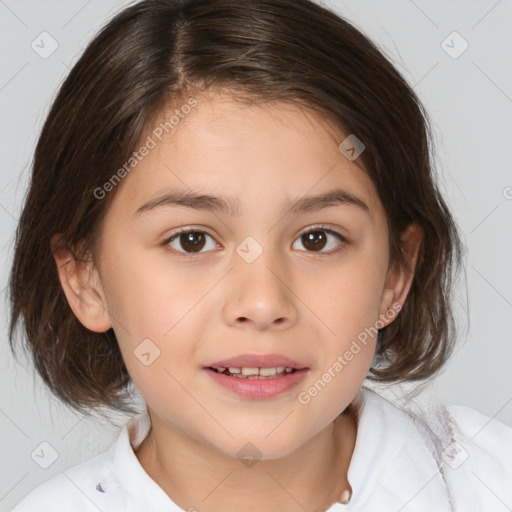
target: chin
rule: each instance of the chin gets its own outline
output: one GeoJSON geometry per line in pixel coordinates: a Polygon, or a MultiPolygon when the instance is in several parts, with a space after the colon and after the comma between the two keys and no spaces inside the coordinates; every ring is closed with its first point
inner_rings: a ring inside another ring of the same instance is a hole
{"type": "Polygon", "coordinates": [[[234,459],[238,459],[243,463],[250,467],[258,461],[278,459],[283,458],[294,452],[299,446],[299,442],[290,442],[290,436],[277,436],[273,439],[266,438],[266,433],[260,432],[253,437],[247,436],[247,432],[242,436],[235,436],[235,438],[229,447],[218,447],[224,454],[234,459]]]}

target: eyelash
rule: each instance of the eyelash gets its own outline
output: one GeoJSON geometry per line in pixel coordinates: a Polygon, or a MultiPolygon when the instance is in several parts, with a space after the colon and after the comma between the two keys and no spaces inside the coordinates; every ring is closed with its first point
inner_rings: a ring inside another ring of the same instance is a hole
{"type": "MultiPolygon", "coordinates": [[[[329,256],[333,256],[339,253],[350,243],[345,237],[338,232],[329,228],[327,225],[319,224],[311,227],[299,234],[297,238],[298,239],[306,234],[317,231],[324,231],[337,237],[341,243],[336,249],[327,252],[319,251],[302,251],[314,254],[321,254],[329,256]]],[[[190,258],[204,254],[204,252],[192,253],[177,251],[169,247],[168,244],[181,234],[194,233],[204,233],[213,239],[215,238],[202,229],[194,228],[181,228],[161,243],[165,250],[171,253],[190,258]]]]}

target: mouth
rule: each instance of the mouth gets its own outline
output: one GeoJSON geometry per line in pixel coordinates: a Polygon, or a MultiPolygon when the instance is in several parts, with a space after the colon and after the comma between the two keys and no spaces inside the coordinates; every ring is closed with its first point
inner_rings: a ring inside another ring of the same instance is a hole
{"type": "Polygon", "coordinates": [[[202,368],[206,375],[216,384],[225,390],[240,397],[258,400],[273,398],[292,390],[305,378],[309,371],[309,367],[302,367],[298,368],[291,366],[231,366],[227,367],[223,366],[209,366],[202,368]]]}
{"type": "Polygon", "coordinates": [[[298,371],[307,370],[307,367],[299,370],[292,367],[285,367],[281,366],[279,367],[262,367],[264,368],[256,367],[206,367],[206,369],[221,374],[231,377],[250,380],[256,379],[261,380],[270,380],[284,377],[290,374],[296,373],[298,371]]]}
{"type": "Polygon", "coordinates": [[[308,367],[302,363],[280,354],[260,354],[248,353],[211,363],[205,367],[221,373],[227,371],[232,375],[237,375],[242,378],[248,377],[253,375],[265,377],[270,377],[278,374],[291,373],[308,367]]]}
{"type": "Polygon", "coordinates": [[[243,354],[238,356],[216,362],[204,367],[203,370],[213,382],[232,393],[245,398],[256,399],[262,399],[274,397],[292,389],[305,378],[310,369],[303,364],[280,354],[243,354]]]}

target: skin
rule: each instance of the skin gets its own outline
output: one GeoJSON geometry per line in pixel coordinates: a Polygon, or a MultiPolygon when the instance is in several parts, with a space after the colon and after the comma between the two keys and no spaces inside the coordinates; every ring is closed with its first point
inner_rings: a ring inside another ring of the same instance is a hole
{"type": "MultiPolygon", "coordinates": [[[[135,453],[144,469],[180,508],[212,512],[242,509],[246,511],[318,511],[328,508],[348,484],[347,473],[356,438],[356,419],[353,414],[339,415],[353,400],[367,374],[375,352],[375,338],[369,338],[366,346],[306,406],[298,402],[298,393],[310,388],[363,331],[385,316],[393,304],[404,304],[414,276],[389,264],[388,230],[384,211],[375,188],[357,160],[350,162],[337,147],[346,136],[319,116],[297,106],[280,103],[263,106],[244,106],[226,94],[212,96],[195,96],[199,104],[159,143],[115,189],[115,197],[103,225],[100,248],[93,263],[78,265],[67,252],[54,252],[63,289],[77,318],[91,331],[102,332],[113,326],[128,371],[148,405],[153,429],[135,453]],[[211,362],[245,353],[281,353],[310,367],[304,382],[277,397],[260,400],[240,397],[214,383],[201,369],[211,362]],[[167,205],[136,217],[136,208],[170,188],[238,197],[242,213],[239,217],[167,205]],[[280,215],[282,201],[325,192],[337,187],[351,192],[369,205],[369,214],[352,205],[337,205],[315,212],[280,215]],[[207,235],[202,251],[189,258],[178,237],[166,247],[160,245],[182,226],[202,229],[207,235]],[[327,246],[306,247],[302,234],[315,224],[324,224],[348,239],[344,243],[328,232],[327,246]],[[236,253],[237,246],[250,235],[262,246],[262,254],[250,265],[236,253]],[[161,353],[148,367],[133,354],[137,346],[148,337],[161,353]],[[236,453],[249,441],[257,447],[262,457],[250,468],[241,462],[236,453]]],[[[402,234],[410,266],[414,269],[422,231],[414,224],[402,234]]]]}

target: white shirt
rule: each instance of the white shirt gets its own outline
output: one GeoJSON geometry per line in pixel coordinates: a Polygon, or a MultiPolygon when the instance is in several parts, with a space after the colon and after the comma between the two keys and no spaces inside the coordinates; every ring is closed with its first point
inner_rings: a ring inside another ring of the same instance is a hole
{"type": "MultiPolygon", "coordinates": [[[[335,503],[325,512],[360,511],[429,512],[446,511],[475,512],[508,511],[512,506],[512,428],[469,407],[454,405],[442,409],[456,421],[450,425],[450,416],[428,418],[422,423],[375,392],[362,386],[357,397],[362,401],[355,446],[348,471],[348,478],[353,490],[352,500],[346,505],[335,503]],[[439,427],[433,443],[425,433],[422,425],[427,425],[435,432],[439,427]]],[[[151,426],[149,415],[145,412],[132,417],[122,429],[117,439],[106,452],[60,473],[35,489],[16,506],[12,512],[157,512],[183,512],[144,470],[134,452],[148,434],[151,426]]]]}

